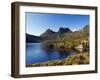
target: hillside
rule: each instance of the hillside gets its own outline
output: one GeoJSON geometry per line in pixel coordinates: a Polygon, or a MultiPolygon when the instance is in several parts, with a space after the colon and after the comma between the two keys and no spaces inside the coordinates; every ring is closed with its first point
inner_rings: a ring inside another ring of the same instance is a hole
{"type": "Polygon", "coordinates": [[[26,33],[26,43],[30,43],[39,42],[41,41],[41,38],[38,36],[31,35],[26,33]]]}
{"type": "Polygon", "coordinates": [[[88,51],[89,49],[89,26],[87,25],[85,26],[80,30],[72,32],[70,31],[71,32],[67,32],[62,34],[58,34],[59,36],[59,38],[55,38],[47,40],[44,41],[45,45],[47,46],[51,46],[51,45],[56,48],[61,49],[77,49],[77,50],[82,52],[83,51],[88,51]]]}

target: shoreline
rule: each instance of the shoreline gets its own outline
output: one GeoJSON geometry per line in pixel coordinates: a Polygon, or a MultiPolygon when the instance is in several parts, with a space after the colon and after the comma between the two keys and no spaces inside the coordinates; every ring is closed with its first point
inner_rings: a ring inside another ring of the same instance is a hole
{"type": "Polygon", "coordinates": [[[76,55],[68,56],[67,58],[60,60],[52,60],[44,62],[40,62],[32,64],[26,64],[26,67],[37,67],[50,66],[58,66],[71,65],[75,65],[88,64],[90,63],[89,58],[89,52],[85,52],[83,53],[77,53],[76,55]]]}

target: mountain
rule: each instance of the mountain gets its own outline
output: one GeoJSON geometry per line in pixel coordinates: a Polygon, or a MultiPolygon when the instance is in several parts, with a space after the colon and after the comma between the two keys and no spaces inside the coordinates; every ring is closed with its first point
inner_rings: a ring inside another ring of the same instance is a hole
{"type": "Polygon", "coordinates": [[[44,39],[57,38],[57,33],[50,29],[47,29],[45,32],[40,35],[40,37],[44,38],[44,39]]]}
{"type": "Polygon", "coordinates": [[[41,41],[41,38],[37,36],[31,35],[26,33],[26,43],[30,43],[39,42],[41,41]]]}
{"type": "Polygon", "coordinates": [[[81,52],[84,51],[88,51],[89,49],[89,26],[85,25],[87,26],[85,26],[81,29],[73,32],[71,31],[66,32],[62,34],[59,34],[58,32],[59,37],[57,38],[52,38],[51,40],[49,39],[45,40],[45,43],[48,45],[46,46],[50,45],[48,46],[54,45],[55,48],[62,49],[62,50],[65,49],[71,49],[76,50],[80,52],[81,50],[81,52]],[[82,49],[77,49],[80,48],[82,49]]]}
{"type": "Polygon", "coordinates": [[[89,29],[89,25],[87,25],[82,28],[84,29],[89,29]]]}
{"type": "Polygon", "coordinates": [[[57,33],[51,30],[52,29],[48,29],[42,34],[40,35],[42,36],[46,34],[46,35],[51,34],[57,33]]]}
{"type": "Polygon", "coordinates": [[[60,39],[65,38],[74,40],[73,39],[81,38],[85,38],[89,36],[89,25],[87,25],[85,26],[80,30],[75,31],[73,32],[68,28],[66,28],[60,27],[58,31],[56,32],[50,29],[48,29],[43,33],[39,36],[32,35],[28,34],[26,34],[26,41],[27,43],[30,42],[34,42],[32,43],[37,42],[48,40],[56,39],[60,39]]]}
{"type": "Polygon", "coordinates": [[[68,28],[66,28],[60,27],[58,33],[62,33],[73,32],[68,28]]]}
{"type": "Polygon", "coordinates": [[[49,29],[48,28],[45,32],[45,33],[50,34],[55,33],[53,30],[49,29]]]}
{"type": "Polygon", "coordinates": [[[64,36],[66,38],[81,38],[85,37],[85,38],[89,36],[89,25],[84,26],[81,30],[79,30],[69,33],[65,33],[64,36]]]}
{"type": "Polygon", "coordinates": [[[49,39],[51,39],[54,38],[52,39],[57,38],[61,37],[64,33],[73,32],[68,28],[66,28],[60,27],[58,31],[59,32],[54,32],[53,30],[49,29],[48,29],[43,33],[40,35],[42,38],[49,39]]]}
{"type": "Polygon", "coordinates": [[[85,32],[89,32],[89,25],[86,25],[85,28],[84,26],[82,30],[85,32]]]}

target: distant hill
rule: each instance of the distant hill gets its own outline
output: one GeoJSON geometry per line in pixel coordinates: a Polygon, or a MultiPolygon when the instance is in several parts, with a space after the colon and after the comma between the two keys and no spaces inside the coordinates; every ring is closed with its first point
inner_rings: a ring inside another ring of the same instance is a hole
{"type": "Polygon", "coordinates": [[[41,38],[37,36],[31,35],[26,33],[26,43],[30,43],[39,42],[41,41],[41,38]]]}

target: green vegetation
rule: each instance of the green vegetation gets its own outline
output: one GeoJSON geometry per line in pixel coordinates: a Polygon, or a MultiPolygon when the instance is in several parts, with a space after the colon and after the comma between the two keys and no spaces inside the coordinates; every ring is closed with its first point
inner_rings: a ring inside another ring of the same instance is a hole
{"type": "Polygon", "coordinates": [[[77,65],[84,64],[89,64],[89,53],[87,52],[85,53],[79,53],[73,56],[69,56],[69,57],[62,60],[52,60],[44,62],[32,64],[27,64],[26,67],[33,67],[46,66],[55,66],[68,65],[75,65],[79,64],[77,65]]]}

